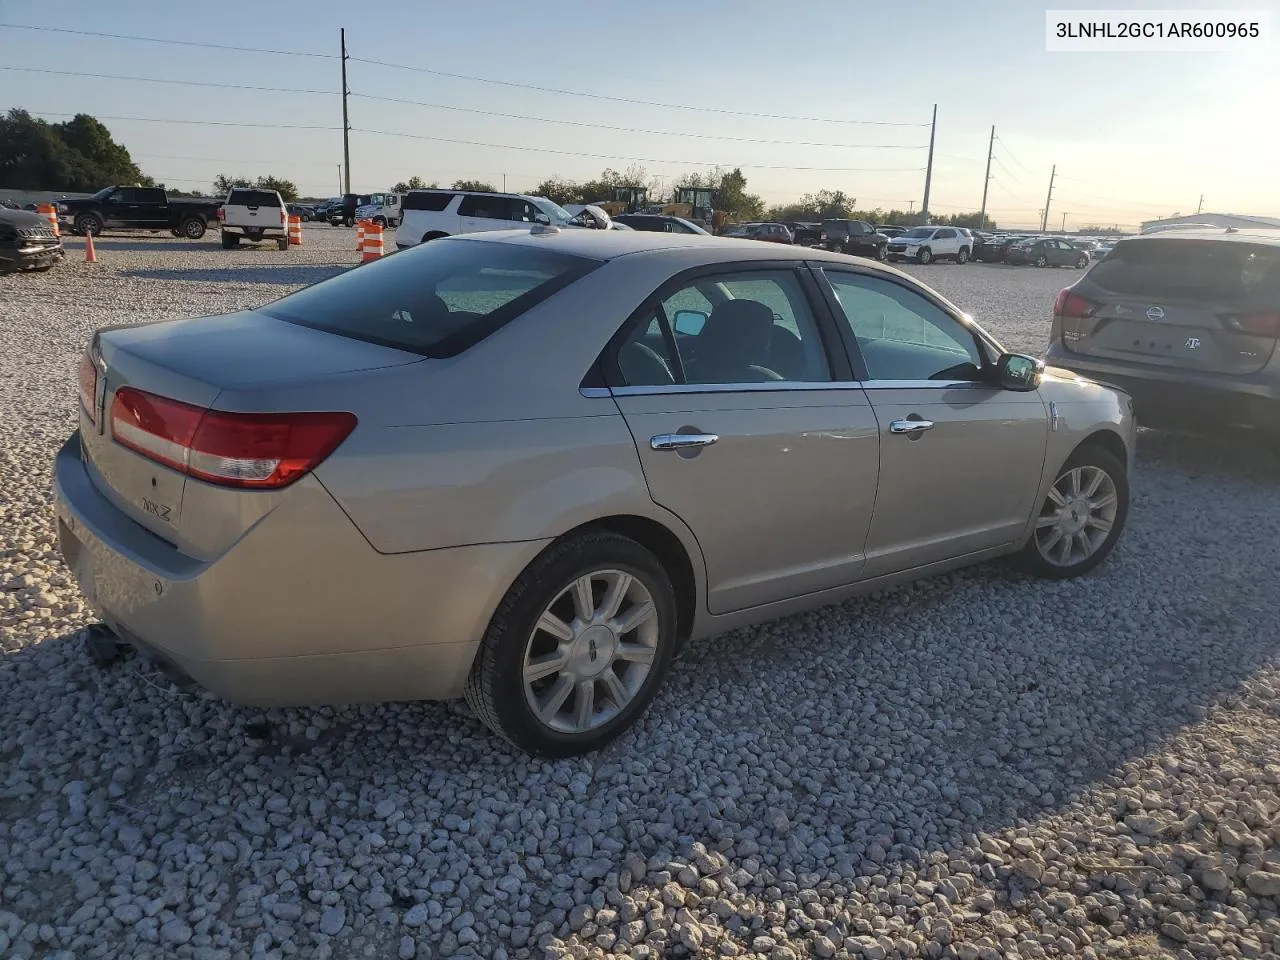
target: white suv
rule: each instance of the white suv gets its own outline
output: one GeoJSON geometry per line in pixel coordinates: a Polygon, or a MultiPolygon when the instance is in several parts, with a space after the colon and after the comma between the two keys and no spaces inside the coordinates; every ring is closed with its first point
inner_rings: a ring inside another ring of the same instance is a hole
{"type": "Polygon", "coordinates": [[[396,247],[403,249],[431,240],[453,235],[485,231],[517,229],[520,225],[545,223],[563,227],[579,225],[570,213],[546,198],[513,194],[444,190],[422,190],[405,193],[401,206],[401,220],[396,236],[396,247]]]}
{"type": "Polygon", "coordinates": [[[939,259],[953,259],[962,264],[968,262],[972,253],[972,240],[955,227],[942,227],[921,226],[912,228],[901,235],[890,238],[886,251],[888,260],[894,262],[904,259],[912,259],[924,265],[939,259]]]}
{"type": "Polygon", "coordinates": [[[280,251],[287,251],[289,246],[288,231],[288,214],[286,205],[278,192],[251,188],[233,188],[218,212],[221,229],[222,246],[225,250],[237,247],[242,238],[256,243],[266,239],[274,239],[280,251]]]}

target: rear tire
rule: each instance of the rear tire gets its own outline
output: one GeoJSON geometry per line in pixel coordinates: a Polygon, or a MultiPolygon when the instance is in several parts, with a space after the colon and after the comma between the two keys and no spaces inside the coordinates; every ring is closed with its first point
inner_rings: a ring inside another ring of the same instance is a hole
{"type": "Polygon", "coordinates": [[[287,252],[289,248],[289,241],[287,235],[286,237],[278,238],[277,241],[278,250],[282,252],[287,252]]]}
{"type": "Polygon", "coordinates": [[[202,219],[193,217],[187,219],[182,222],[179,229],[182,235],[191,240],[199,240],[204,236],[207,228],[205,221],[202,219]]]}
{"type": "Polygon", "coordinates": [[[957,254],[957,263],[964,266],[969,260],[969,251],[967,247],[962,247],[957,254]]]}
{"type": "Polygon", "coordinates": [[[1089,264],[1089,260],[1087,256],[1083,256],[1078,259],[1076,263],[1076,269],[1085,269],[1089,264]]]}
{"type": "Polygon", "coordinates": [[[76,232],[81,235],[91,235],[95,237],[101,235],[104,225],[102,218],[95,214],[83,214],[76,217],[74,221],[74,227],[76,232]]]}
{"type": "Polygon", "coordinates": [[[611,532],[594,531],[555,543],[538,556],[507,591],[484,635],[465,688],[467,703],[489,728],[526,752],[549,757],[567,757],[594,751],[619,736],[644,713],[665,676],[677,645],[676,602],[671,582],[658,560],[639,543],[611,532]],[[604,625],[640,618],[635,626],[618,633],[604,625]],[[609,611],[611,594],[624,582],[626,586],[609,611]],[[551,622],[555,634],[540,625],[551,622]],[[585,595],[575,588],[585,582],[585,595]],[[538,672],[540,662],[551,668],[538,672]]]}
{"type": "Polygon", "coordinates": [[[1042,254],[1035,258],[1034,263],[1036,267],[1042,268],[1047,266],[1047,258],[1042,254]]]}
{"type": "Polygon", "coordinates": [[[1125,525],[1129,503],[1129,488],[1126,466],[1109,451],[1098,444],[1086,442],[1072,454],[1059,470],[1050,493],[1039,508],[1031,537],[1014,559],[1018,566],[1036,576],[1048,579],[1068,579],[1086,574],[1104,561],[1113,549],[1125,525]]]}

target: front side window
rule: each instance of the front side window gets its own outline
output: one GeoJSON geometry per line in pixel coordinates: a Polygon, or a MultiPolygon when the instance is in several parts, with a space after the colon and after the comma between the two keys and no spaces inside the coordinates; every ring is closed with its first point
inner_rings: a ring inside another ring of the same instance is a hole
{"type": "Polygon", "coordinates": [[[974,337],[964,325],[921,295],[893,281],[861,274],[826,271],[826,276],[836,295],[846,322],[856,341],[871,381],[976,380],[980,378],[984,361],[974,337]]]}
{"type": "Polygon", "coordinates": [[[695,385],[830,381],[831,374],[815,318],[796,275],[792,271],[774,270],[725,273],[696,278],[662,298],[621,347],[617,359],[625,386],[659,386],[680,383],[695,385]]]}
{"type": "Polygon", "coordinates": [[[594,268],[597,261],[518,246],[459,239],[416,246],[302,289],[260,309],[270,317],[333,333],[435,357],[455,356],[594,268]]]}

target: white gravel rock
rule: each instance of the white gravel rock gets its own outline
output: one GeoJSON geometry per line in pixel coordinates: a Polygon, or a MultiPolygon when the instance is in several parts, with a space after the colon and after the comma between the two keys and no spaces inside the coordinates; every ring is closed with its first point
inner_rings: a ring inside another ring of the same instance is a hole
{"type": "MultiPolygon", "coordinates": [[[[49,461],[73,426],[75,359],[95,326],[248,308],[355,263],[351,231],[309,227],[301,250],[239,249],[148,236],[102,239],[96,267],[77,258],[46,275],[0,278],[0,824],[0,957],[732,957],[1264,956],[1280,949],[1280,768],[1275,571],[1280,568],[1277,463],[1257,445],[1143,433],[1129,529],[1115,557],[1086,581],[1042,584],[986,566],[688,646],[647,718],[615,746],[594,757],[545,764],[510,752],[460,710],[441,704],[269,711],[236,708],[200,691],[179,690],[136,656],[103,670],[89,665],[75,634],[93,619],[58,556],[49,498],[49,461]]],[[[1075,271],[942,265],[909,268],[973,314],[1010,348],[1042,353],[1051,299],[1075,271]]]]}

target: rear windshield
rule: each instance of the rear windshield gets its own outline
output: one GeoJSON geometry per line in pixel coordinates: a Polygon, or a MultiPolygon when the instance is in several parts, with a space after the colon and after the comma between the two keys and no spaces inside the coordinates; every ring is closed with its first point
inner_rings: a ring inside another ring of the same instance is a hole
{"type": "Polygon", "coordinates": [[[1097,264],[1088,275],[1090,281],[1105,291],[1146,299],[1182,299],[1233,302],[1262,297],[1280,300],[1280,248],[1246,243],[1191,239],[1166,239],[1130,240],[1116,245],[1108,256],[1097,264]]]}
{"type": "Polygon", "coordinates": [[[404,196],[402,203],[402,210],[417,210],[437,212],[445,210],[455,194],[444,192],[433,192],[411,191],[404,196]]]}
{"type": "Polygon", "coordinates": [[[272,191],[267,191],[247,189],[233,189],[226,202],[228,205],[247,206],[261,206],[276,207],[281,206],[281,200],[278,194],[272,191]]]}
{"type": "Polygon", "coordinates": [[[261,309],[269,316],[321,330],[435,357],[455,356],[599,265],[597,261],[517,245],[453,238],[415,246],[295,292],[261,309]]]}

